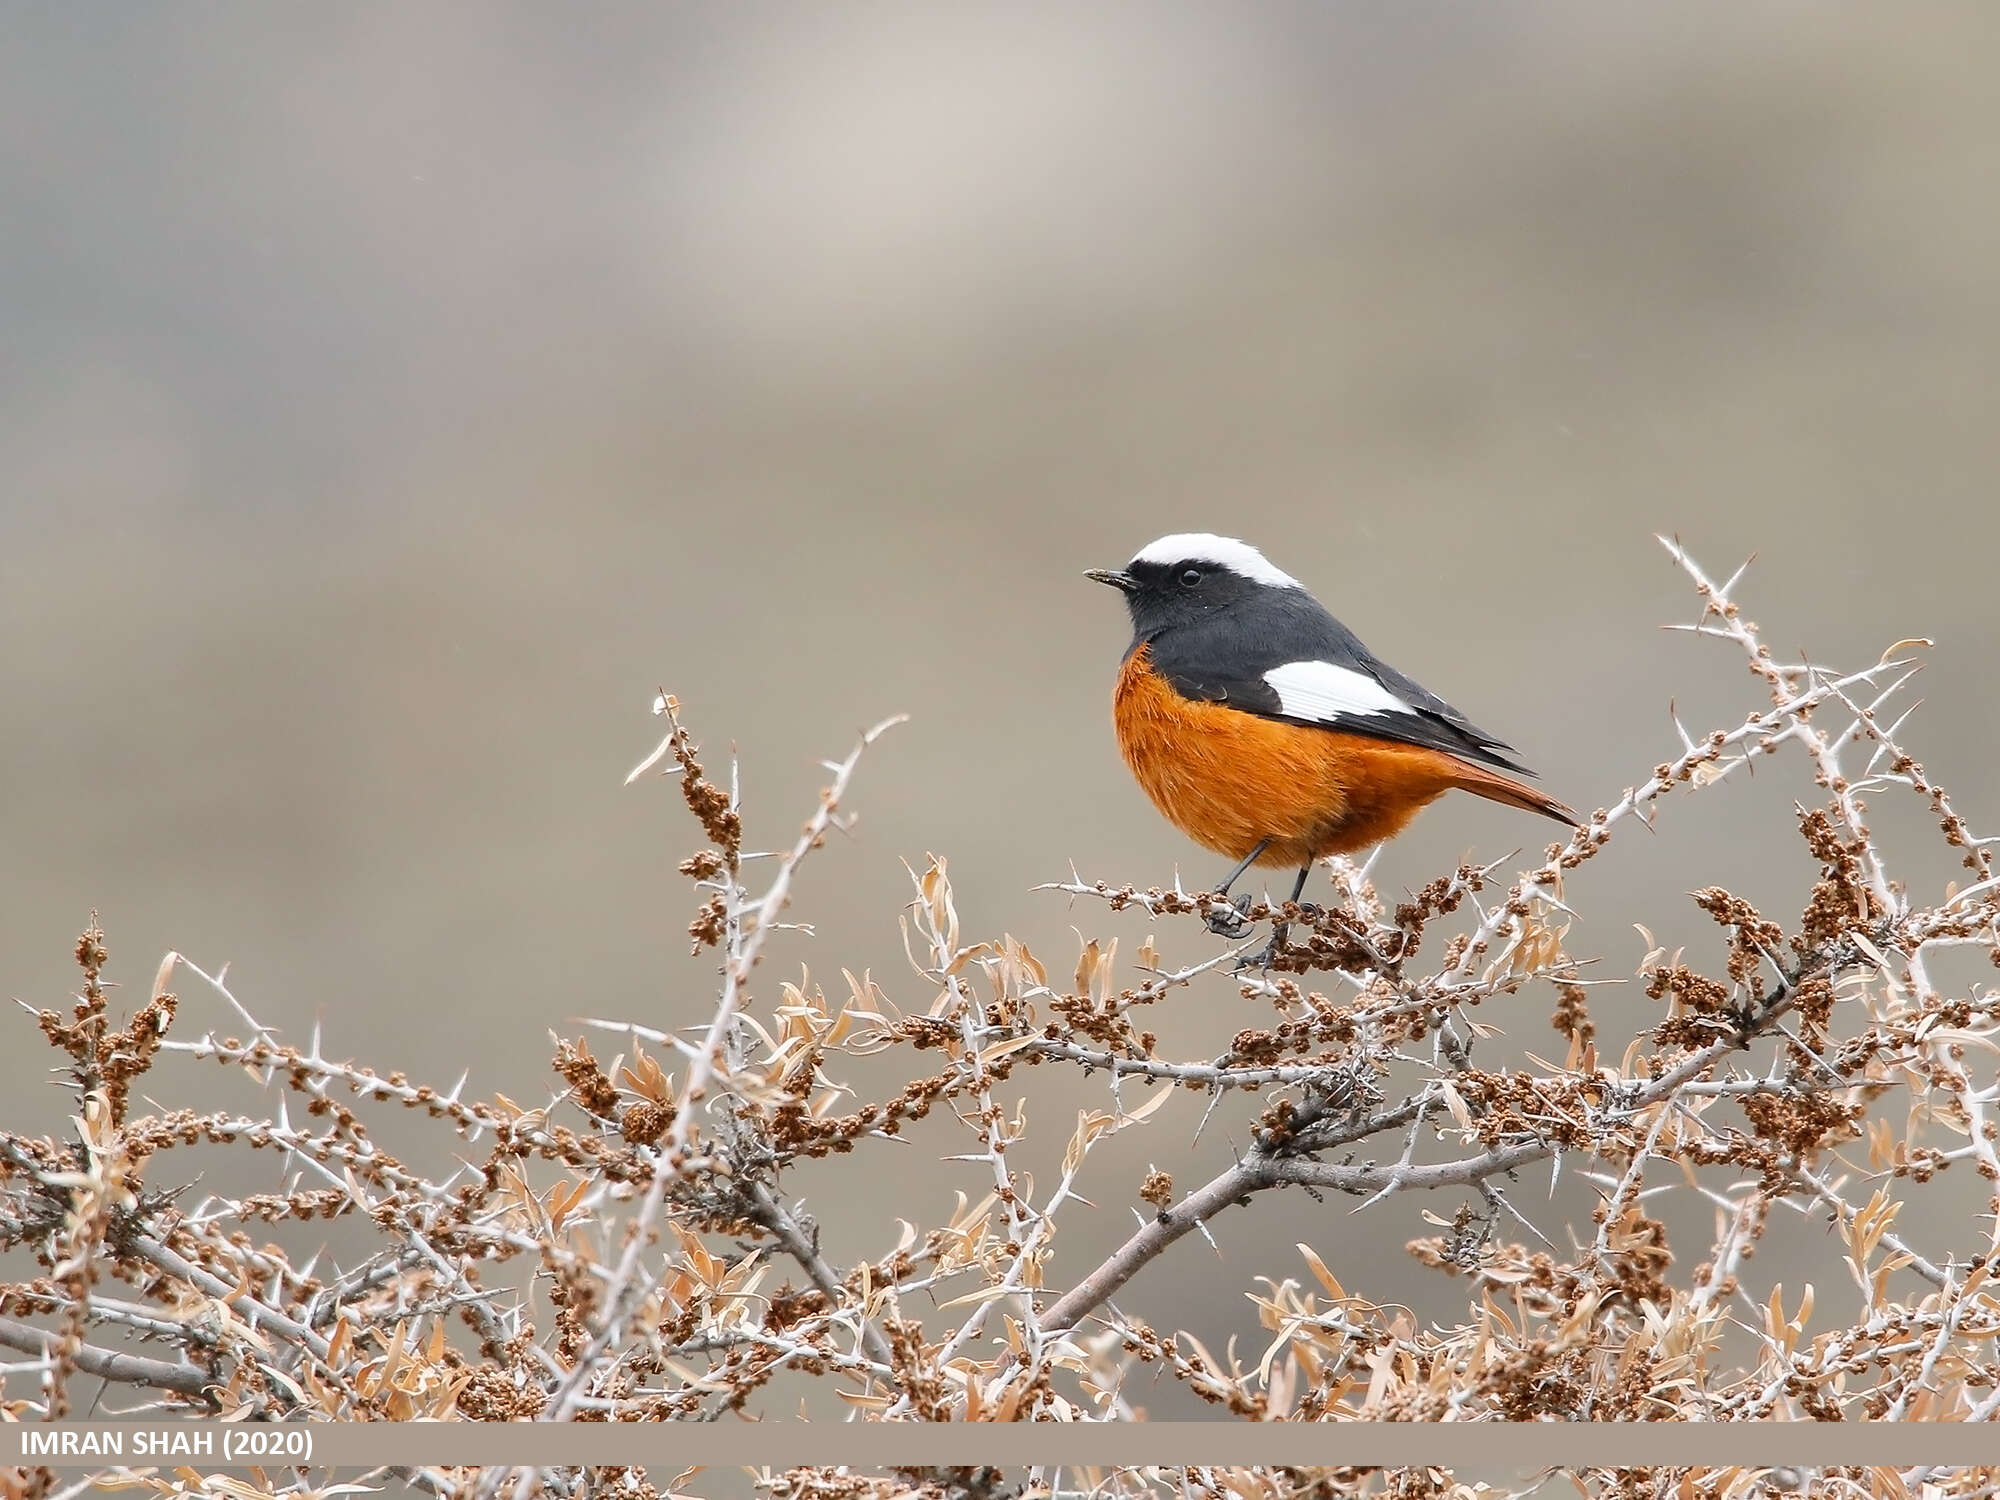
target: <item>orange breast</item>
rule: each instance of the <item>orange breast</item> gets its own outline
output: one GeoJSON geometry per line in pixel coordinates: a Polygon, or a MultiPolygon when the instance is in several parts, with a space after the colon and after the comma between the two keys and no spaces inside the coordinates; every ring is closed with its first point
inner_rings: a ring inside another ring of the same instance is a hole
{"type": "Polygon", "coordinates": [[[1114,718],[1120,750],[1138,781],[1166,817],[1198,844],[1233,859],[1243,859],[1261,840],[1272,840],[1258,865],[1298,867],[1317,857],[1362,849],[1400,832],[1420,809],[1452,786],[1464,768],[1449,755],[1385,740],[1271,720],[1224,705],[1186,700],[1151,669],[1144,646],[1128,657],[1114,692],[1114,718]]]}

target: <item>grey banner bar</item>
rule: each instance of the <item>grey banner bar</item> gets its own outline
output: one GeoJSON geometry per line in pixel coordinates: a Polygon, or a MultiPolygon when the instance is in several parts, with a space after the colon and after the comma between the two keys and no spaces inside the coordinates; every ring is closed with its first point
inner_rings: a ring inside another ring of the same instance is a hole
{"type": "Polygon", "coordinates": [[[1530,1471],[1556,1466],[1964,1466],[2000,1462],[2000,1434],[1992,1424],[1937,1423],[1547,1424],[1452,1424],[1167,1422],[1138,1424],[806,1424],[802,1423],[618,1424],[332,1423],[328,1424],[72,1423],[0,1426],[0,1460],[72,1469],[181,1464],[200,1470],[297,1464],[357,1469],[382,1465],[489,1466],[617,1465],[738,1467],[843,1464],[869,1469],[901,1465],[1269,1465],[1498,1466],[1530,1471]]]}

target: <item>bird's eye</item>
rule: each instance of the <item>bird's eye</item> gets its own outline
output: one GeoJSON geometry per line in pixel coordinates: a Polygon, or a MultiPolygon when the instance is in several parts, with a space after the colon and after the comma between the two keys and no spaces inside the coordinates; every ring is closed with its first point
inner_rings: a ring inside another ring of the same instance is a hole
{"type": "Polygon", "coordinates": [[[1183,570],[1179,576],[1179,580],[1182,586],[1188,588],[1194,588],[1201,582],[1203,575],[1199,568],[1190,567],[1183,570]]]}

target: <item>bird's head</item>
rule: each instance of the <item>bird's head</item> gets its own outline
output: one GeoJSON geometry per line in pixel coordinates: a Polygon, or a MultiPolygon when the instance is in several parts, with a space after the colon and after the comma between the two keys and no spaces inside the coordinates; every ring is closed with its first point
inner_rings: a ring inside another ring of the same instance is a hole
{"type": "Polygon", "coordinates": [[[1159,538],[1142,549],[1122,569],[1091,569],[1083,576],[1119,589],[1125,596],[1137,638],[1146,640],[1176,626],[1193,623],[1245,604],[1273,590],[1299,590],[1303,586],[1269,562],[1257,548],[1241,540],[1205,533],[1178,533],[1159,538]]]}

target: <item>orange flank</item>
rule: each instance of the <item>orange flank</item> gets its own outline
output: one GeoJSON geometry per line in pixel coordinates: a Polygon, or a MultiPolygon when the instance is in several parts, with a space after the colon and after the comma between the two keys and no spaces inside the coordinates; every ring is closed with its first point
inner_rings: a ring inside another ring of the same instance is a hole
{"type": "Polygon", "coordinates": [[[1397,835],[1430,801],[1456,788],[1574,824],[1570,809],[1523,782],[1433,749],[1362,735],[1274,720],[1222,704],[1185,699],[1149,667],[1148,648],[1142,644],[1126,659],[1114,695],[1114,721],[1121,753],[1138,781],[1164,815],[1196,843],[1232,859],[1243,859],[1265,838],[1271,841],[1256,864],[1297,868],[1328,855],[1353,852],[1397,835]]]}

